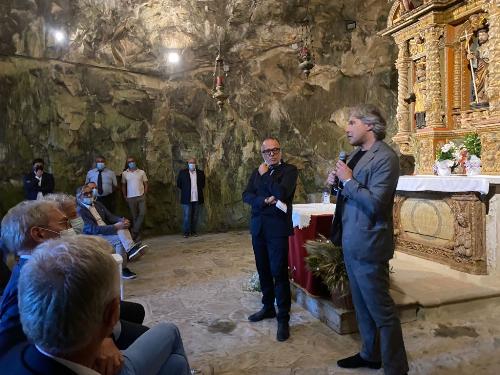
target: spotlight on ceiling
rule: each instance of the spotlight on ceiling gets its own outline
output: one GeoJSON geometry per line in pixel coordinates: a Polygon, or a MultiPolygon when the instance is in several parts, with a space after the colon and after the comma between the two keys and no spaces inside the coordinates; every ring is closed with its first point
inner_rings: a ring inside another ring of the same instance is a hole
{"type": "Polygon", "coordinates": [[[54,30],[53,33],[54,38],[56,42],[60,44],[65,42],[66,38],[64,31],[60,30],[54,30]]]}
{"type": "Polygon", "coordinates": [[[166,58],[167,58],[167,62],[173,64],[178,64],[180,61],[180,55],[176,52],[168,52],[166,58]]]}

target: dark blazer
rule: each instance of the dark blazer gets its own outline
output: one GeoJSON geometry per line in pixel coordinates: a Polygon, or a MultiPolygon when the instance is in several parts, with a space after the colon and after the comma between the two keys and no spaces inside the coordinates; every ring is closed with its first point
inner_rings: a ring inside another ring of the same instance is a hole
{"type": "Polygon", "coordinates": [[[62,364],[51,358],[46,356],[38,351],[34,345],[28,343],[24,343],[16,346],[4,354],[0,354],[0,366],[2,374],[17,375],[77,375],[72,370],[62,364]]]}
{"type": "Polygon", "coordinates": [[[297,168],[293,165],[281,162],[281,164],[273,168],[261,176],[257,169],[254,170],[242,195],[243,201],[251,206],[251,221],[250,230],[252,235],[259,235],[263,226],[273,228],[272,237],[281,237],[293,234],[292,213],[292,205],[295,192],[298,173],[297,168]],[[268,196],[273,196],[287,205],[287,213],[283,212],[274,205],[267,205],[264,201],[268,196]]]}
{"type": "Polygon", "coordinates": [[[10,279],[0,301],[0,353],[4,353],[16,345],[23,342],[28,341],[22,329],[18,305],[18,282],[21,269],[28,260],[21,258],[14,268],[10,279]]]}
{"type": "MultiPolygon", "coordinates": [[[[181,191],[181,204],[189,204],[191,200],[191,180],[188,167],[180,171],[177,178],[177,186],[181,191]]],[[[203,204],[204,202],[203,190],[205,186],[205,175],[203,171],[196,168],[197,181],[198,199],[198,204],[203,204]]]]}
{"type": "Polygon", "coordinates": [[[101,202],[95,201],[93,204],[102,219],[107,225],[103,226],[99,226],[96,220],[89,209],[84,205],[80,202],[78,202],[77,210],[78,214],[83,218],[84,224],[83,233],[90,235],[113,235],[117,233],[117,229],[112,225],[122,220],[122,218],[111,213],[101,202]]]}
{"type": "MultiPolygon", "coordinates": [[[[332,241],[334,241],[334,234],[339,232],[340,218],[342,221],[342,246],[345,253],[354,259],[372,262],[383,262],[392,258],[394,253],[393,226],[393,220],[392,213],[394,197],[399,177],[399,160],[394,150],[382,141],[377,141],[358,162],[353,171],[353,177],[351,181],[347,182],[340,194],[343,201],[341,218],[336,212],[332,226],[332,241]]],[[[349,156],[347,162],[360,150],[358,149],[349,156]]]]}
{"type": "Polygon", "coordinates": [[[38,192],[42,192],[44,195],[49,194],[54,192],[55,183],[53,175],[49,173],[44,172],[42,176],[41,186],[38,186],[38,180],[35,176],[35,172],[33,171],[23,177],[23,182],[26,200],[36,200],[38,192]]]}

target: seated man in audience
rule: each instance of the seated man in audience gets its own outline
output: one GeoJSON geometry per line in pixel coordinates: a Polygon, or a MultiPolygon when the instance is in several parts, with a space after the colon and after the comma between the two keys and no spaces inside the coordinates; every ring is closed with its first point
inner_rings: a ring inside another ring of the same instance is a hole
{"type": "Polygon", "coordinates": [[[115,252],[123,257],[123,265],[122,278],[127,279],[131,279],[136,278],[136,274],[127,267],[127,260],[132,260],[141,255],[147,246],[133,241],[129,230],[130,224],[128,219],[116,216],[107,210],[105,206],[101,203],[95,200],[91,186],[85,184],[77,195],[78,205],[77,210],[84,222],[83,234],[98,235],[106,239],[115,248],[115,252]]]}
{"type": "Polygon", "coordinates": [[[153,327],[139,338],[125,351],[117,353],[113,367],[103,367],[98,360],[101,343],[111,334],[119,316],[119,276],[115,261],[107,252],[108,243],[103,239],[92,236],[74,236],[62,239],[47,241],[40,245],[23,268],[19,280],[19,308],[22,324],[29,341],[13,348],[0,359],[0,368],[7,374],[60,374],[115,375],[169,374],[188,375],[190,370],[179,331],[174,324],[161,323],[153,327]]]}
{"type": "Polygon", "coordinates": [[[64,193],[54,193],[43,196],[42,200],[51,201],[56,203],[59,210],[67,216],[70,223],[76,234],[82,234],[84,225],[83,219],[78,215],[77,210],[77,202],[75,197],[64,193]]]}
{"type": "MultiPolygon", "coordinates": [[[[145,309],[141,304],[128,301],[121,301],[120,306],[120,319],[122,320],[122,324],[120,338],[117,342],[117,346],[121,349],[125,349],[127,347],[141,334],[147,330],[145,326],[137,327],[128,323],[133,323],[142,325],[145,317],[145,309]]],[[[77,202],[75,197],[64,193],[55,193],[53,194],[49,194],[43,197],[43,200],[55,202],[58,206],[58,209],[67,216],[71,224],[71,226],[77,234],[81,234],[83,231],[84,223],[82,218],[77,214],[77,202]]]]}
{"type": "MultiPolygon", "coordinates": [[[[30,257],[35,247],[46,240],[71,234],[71,229],[66,215],[58,209],[56,203],[48,201],[41,200],[37,201],[23,201],[9,210],[2,220],[2,240],[9,251],[20,257],[19,261],[13,269],[12,274],[0,302],[0,356],[12,347],[27,340],[21,326],[18,307],[18,282],[20,271],[30,257]]],[[[121,320],[115,329],[113,337],[104,341],[101,354],[103,360],[112,361],[116,348],[125,349],[142,334],[147,331],[147,327],[121,320]]]]}

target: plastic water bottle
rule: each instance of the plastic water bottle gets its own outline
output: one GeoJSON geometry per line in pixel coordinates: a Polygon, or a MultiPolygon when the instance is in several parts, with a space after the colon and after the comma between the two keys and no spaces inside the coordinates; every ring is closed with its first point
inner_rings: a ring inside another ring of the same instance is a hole
{"type": "Polygon", "coordinates": [[[322,203],[325,204],[330,204],[330,193],[329,189],[325,189],[323,190],[322,199],[322,203]]]}

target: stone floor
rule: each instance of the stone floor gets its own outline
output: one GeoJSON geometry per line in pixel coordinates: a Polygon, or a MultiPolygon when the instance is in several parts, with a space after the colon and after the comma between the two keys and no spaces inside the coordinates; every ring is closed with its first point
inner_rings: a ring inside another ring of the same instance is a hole
{"type": "MultiPolygon", "coordinates": [[[[248,232],[230,232],[185,239],[178,235],[159,237],[147,240],[150,250],[143,258],[130,265],[139,278],[125,282],[125,297],[143,303],[147,309],[146,323],[150,325],[163,320],[174,322],[180,328],[191,366],[203,374],[265,374],[274,375],[289,374],[312,375],[335,374],[383,374],[382,370],[346,370],[336,367],[335,360],[359,351],[359,335],[339,335],[314,318],[309,312],[294,304],[292,308],[291,338],[282,344],[275,339],[276,322],[269,320],[257,323],[249,323],[246,315],[260,308],[260,293],[247,291],[247,281],[255,269],[248,232]]],[[[410,374],[463,374],[486,375],[500,374],[500,305],[485,304],[480,311],[463,309],[457,314],[438,314],[403,324],[403,330],[410,363],[410,374]]]]}

